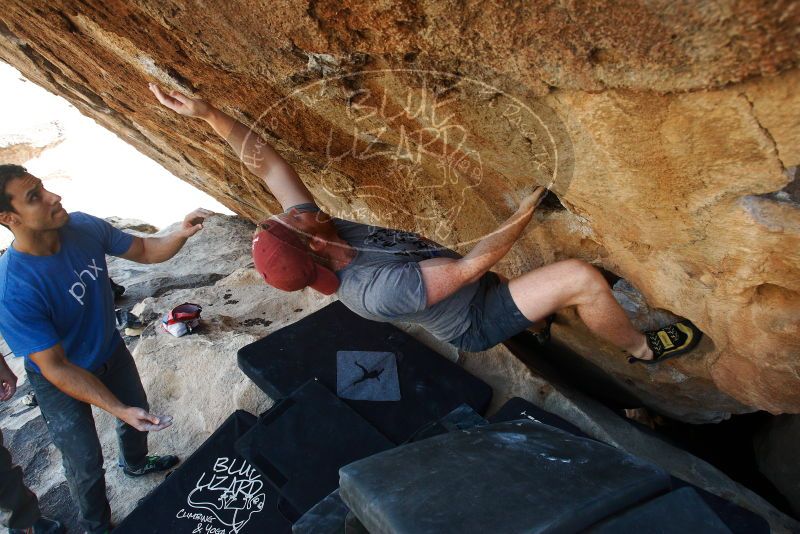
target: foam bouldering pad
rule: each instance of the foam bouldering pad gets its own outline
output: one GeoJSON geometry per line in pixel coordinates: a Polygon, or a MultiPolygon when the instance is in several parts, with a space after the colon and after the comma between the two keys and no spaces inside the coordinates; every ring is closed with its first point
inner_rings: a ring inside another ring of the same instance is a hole
{"type": "Polygon", "coordinates": [[[293,534],[370,534],[344,503],[341,499],[337,490],[321,501],[294,523],[292,529],[293,534]]]}
{"type": "MultiPolygon", "coordinates": [[[[293,534],[354,534],[354,525],[358,520],[351,514],[349,509],[342,500],[337,489],[318,503],[304,514],[300,519],[293,524],[293,534]],[[350,521],[348,525],[348,514],[350,521]]],[[[416,433],[409,441],[415,441],[426,439],[443,433],[472,428],[489,423],[468,405],[462,404],[439,420],[425,426],[416,433]]]]}
{"type": "Polygon", "coordinates": [[[462,404],[448,414],[436,421],[424,426],[419,430],[408,440],[409,442],[418,441],[448,432],[459,430],[464,430],[488,424],[488,421],[481,416],[466,404],[462,404]]]}
{"type": "Polygon", "coordinates": [[[715,513],[711,510],[697,493],[690,488],[683,488],[656,498],[608,519],[586,530],[587,533],[598,534],[610,534],[646,532],[654,534],[681,534],[692,533],[715,534],[730,534],[731,532],[715,513]]]}
{"type": "Polygon", "coordinates": [[[767,520],[757,514],[734,503],[678,478],[672,476],[672,488],[676,489],[686,487],[694,490],[734,534],[770,534],[771,529],[767,520]]]}
{"type": "Polygon", "coordinates": [[[261,416],[256,424],[236,442],[236,450],[255,467],[274,487],[288,506],[282,509],[294,521],[338,487],[338,470],[341,466],[393,447],[393,443],[345,404],[317,380],[312,379],[261,416]]]}
{"type": "Polygon", "coordinates": [[[337,353],[341,351],[361,351],[394,353],[400,390],[400,401],[343,400],[350,407],[396,444],[404,442],[425,424],[437,420],[462,404],[467,404],[483,415],[491,401],[492,389],[481,380],[390,324],[370,321],[355,314],[338,301],[239,350],[238,363],[243,372],[271,397],[276,399],[285,397],[310,379],[317,377],[330,391],[337,391],[337,353]]]}
{"type": "MultiPolygon", "coordinates": [[[[682,480],[672,477],[671,484],[673,488],[691,487],[734,534],[768,534],[770,530],[768,522],[757,514],[738,505],[682,480]]],[[[524,419],[541,422],[577,435],[593,439],[567,420],[548,412],[521,398],[515,397],[506,402],[494,415],[489,418],[489,422],[493,423],[524,419]]]]}
{"type": "Polygon", "coordinates": [[[564,419],[540,408],[526,400],[519,397],[514,397],[506,402],[494,415],[489,418],[489,423],[496,423],[524,419],[542,423],[565,431],[577,436],[591,438],[576,426],[564,419]]]}
{"type": "Polygon", "coordinates": [[[302,517],[293,524],[292,529],[293,534],[345,534],[345,525],[347,516],[350,511],[341,499],[338,489],[337,489],[319,502],[305,513],[302,517]]]}
{"type": "Polygon", "coordinates": [[[277,509],[278,494],[249,463],[234,450],[234,442],[252,428],[258,419],[245,411],[237,411],[228,418],[206,441],[153,491],[114,529],[115,533],[129,534],[154,533],[184,534],[199,533],[206,534],[221,533],[252,534],[268,532],[273,533],[291,533],[291,524],[277,509]]]}
{"type": "Polygon", "coordinates": [[[572,435],[547,425],[526,420],[520,420],[452,432],[398,447],[340,468],[340,495],[346,504],[370,532],[423,533],[459,532],[570,532],[577,531],[669,489],[669,476],[660,468],[605,444],[572,435]]]}

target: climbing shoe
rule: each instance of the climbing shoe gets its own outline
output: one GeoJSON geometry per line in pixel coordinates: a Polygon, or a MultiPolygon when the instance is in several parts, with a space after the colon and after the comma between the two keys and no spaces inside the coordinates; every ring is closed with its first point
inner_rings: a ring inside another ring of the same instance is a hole
{"type": "Polygon", "coordinates": [[[687,353],[696,347],[702,336],[702,332],[698,329],[689,320],[683,320],[655,331],[645,332],[646,341],[654,356],[652,360],[646,360],[632,356],[628,358],[629,363],[655,364],[687,353]]]}
{"type": "Polygon", "coordinates": [[[532,334],[538,346],[543,346],[547,344],[550,340],[551,336],[550,328],[555,319],[555,315],[551,314],[544,319],[546,325],[541,329],[537,331],[531,331],[531,335],[532,334]]]}
{"type": "Polygon", "coordinates": [[[7,531],[11,534],[60,534],[64,532],[64,528],[60,522],[44,517],[40,517],[40,519],[31,527],[23,529],[10,529],[7,531]]]}
{"type": "Polygon", "coordinates": [[[139,477],[150,473],[168,470],[178,464],[179,458],[173,455],[165,455],[163,456],[147,456],[147,459],[145,463],[139,467],[123,466],[123,470],[124,474],[130,477],[139,477]]]}

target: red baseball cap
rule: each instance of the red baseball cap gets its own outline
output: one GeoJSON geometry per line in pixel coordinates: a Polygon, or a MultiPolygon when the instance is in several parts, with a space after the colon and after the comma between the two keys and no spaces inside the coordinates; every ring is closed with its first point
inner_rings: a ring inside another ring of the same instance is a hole
{"type": "Polygon", "coordinates": [[[252,253],[256,269],[268,284],[284,291],[297,291],[309,286],[326,295],[334,294],[340,284],[339,279],[333,271],[316,263],[312,258],[303,242],[287,224],[278,219],[272,218],[259,223],[260,229],[252,239],[252,253]]]}

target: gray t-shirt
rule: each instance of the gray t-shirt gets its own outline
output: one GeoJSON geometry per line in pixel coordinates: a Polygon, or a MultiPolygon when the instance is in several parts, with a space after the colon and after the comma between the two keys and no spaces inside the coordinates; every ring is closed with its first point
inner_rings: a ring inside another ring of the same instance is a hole
{"type": "Polygon", "coordinates": [[[368,225],[334,218],[333,222],[340,237],[349,243],[356,251],[356,255],[348,265],[337,273],[341,283],[336,293],[341,302],[354,312],[367,319],[385,322],[406,322],[419,324],[440,340],[448,341],[462,334],[470,326],[469,305],[478,288],[478,282],[467,285],[446,299],[426,308],[426,293],[418,262],[435,257],[460,258],[458,254],[422,237],[418,234],[368,225]]]}

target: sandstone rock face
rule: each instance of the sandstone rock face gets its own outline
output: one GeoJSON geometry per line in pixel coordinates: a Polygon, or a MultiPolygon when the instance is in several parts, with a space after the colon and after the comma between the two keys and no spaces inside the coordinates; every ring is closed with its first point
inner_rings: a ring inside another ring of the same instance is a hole
{"type": "Polygon", "coordinates": [[[114,216],[106,218],[106,221],[121,230],[131,233],[135,233],[139,235],[155,234],[159,231],[157,227],[143,221],[136,219],[122,218],[114,216]]]}
{"type": "Polygon", "coordinates": [[[653,369],[628,366],[622,353],[589,336],[571,313],[560,314],[555,337],[599,365],[653,408],[688,421],[708,421],[751,410],[800,413],[800,203],[788,169],[800,163],[800,42],[800,8],[796,2],[725,0],[713,3],[544,1],[511,7],[443,1],[356,4],[348,2],[205,2],[202,7],[144,0],[88,1],[10,0],[0,15],[0,57],[16,66],[28,78],[58,94],[187,181],[252,221],[278,208],[263,183],[243,170],[233,153],[204,126],[159,108],[145,86],[151,81],[204,98],[251,125],[287,156],[324,207],[336,215],[416,230],[463,252],[497,226],[535,184],[549,185],[562,201],[544,209],[499,269],[509,277],[565,257],[583,258],[625,279],[643,295],[649,307],[692,319],[707,335],[702,348],[690,357],[653,369]]]}

